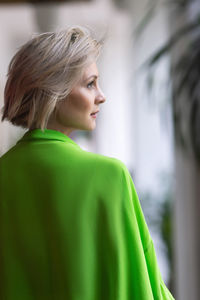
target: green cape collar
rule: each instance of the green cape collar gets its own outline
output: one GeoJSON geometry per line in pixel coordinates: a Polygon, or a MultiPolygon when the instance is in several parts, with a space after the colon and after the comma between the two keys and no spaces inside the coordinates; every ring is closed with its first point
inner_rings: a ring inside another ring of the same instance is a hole
{"type": "Polygon", "coordinates": [[[63,133],[59,131],[50,129],[44,129],[44,131],[43,131],[40,129],[34,129],[32,130],[28,130],[17,143],[25,141],[44,140],[56,140],[71,143],[76,146],[80,148],[80,146],[73,140],[70,137],[63,133]]]}

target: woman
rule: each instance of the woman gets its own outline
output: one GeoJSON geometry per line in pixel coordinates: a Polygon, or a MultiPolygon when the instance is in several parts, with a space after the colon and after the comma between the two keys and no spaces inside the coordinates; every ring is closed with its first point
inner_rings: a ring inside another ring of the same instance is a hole
{"type": "Polygon", "coordinates": [[[157,261],[154,247],[131,176],[126,166],[118,159],[85,151],[68,136],[74,130],[93,130],[96,125],[96,116],[106,99],[98,84],[99,75],[96,63],[102,43],[93,38],[89,30],[82,26],[73,26],[65,30],[37,35],[20,48],[10,63],[6,87],[2,120],[7,119],[13,124],[29,129],[22,138],[7,152],[0,159],[0,267],[1,271],[0,290],[0,299],[13,300],[51,299],[60,300],[154,300],[170,300],[174,299],[162,280],[157,261]]]}

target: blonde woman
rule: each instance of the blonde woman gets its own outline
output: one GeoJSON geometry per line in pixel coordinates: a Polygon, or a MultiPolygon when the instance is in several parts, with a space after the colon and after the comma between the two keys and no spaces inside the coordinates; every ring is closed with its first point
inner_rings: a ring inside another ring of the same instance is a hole
{"type": "Polygon", "coordinates": [[[117,300],[170,300],[174,299],[161,278],[154,247],[131,176],[125,164],[115,158],[85,151],[68,135],[75,130],[93,130],[96,126],[96,118],[106,100],[98,82],[99,74],[96,63],[103,41],[97,41],[88,28],[81,26],[73,26],[58,32],[49,32],[37,35],[21,47],[10,62],[2,112],[2,122],[5,118],[13,124],[27,129],[22,138],[0,158],[0,299],[5,300],[117,300]]]}

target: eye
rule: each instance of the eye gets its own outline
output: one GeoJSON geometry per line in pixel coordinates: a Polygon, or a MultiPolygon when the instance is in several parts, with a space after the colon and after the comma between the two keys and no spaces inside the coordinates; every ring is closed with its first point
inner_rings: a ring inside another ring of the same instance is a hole
{"type": "Polygon", "coordinates": [[[91,85],[92,86],[93,85],[95,81],[94,80],[90,82],[87,86],[89,89],[91,85]]]}

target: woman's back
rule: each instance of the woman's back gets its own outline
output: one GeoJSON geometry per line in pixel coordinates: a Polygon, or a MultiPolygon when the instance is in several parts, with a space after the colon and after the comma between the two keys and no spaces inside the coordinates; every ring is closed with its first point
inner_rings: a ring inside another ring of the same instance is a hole
{"type": "Polygon", "coordinates": [[[74,141],[64,134],[55,130],[46,129],[43,133],[39,128],[26,133],[16,145],[0,158],[0,238],[1,280],[0,299],[13,300],[51,299],[60,300],[96,300],[100,299],[115,300],[130,300],[173,299],[161,278],[155,255],[153,243],[148,230],[131,177],[126,167],[120,160],[82,150],[74,141]]]}

